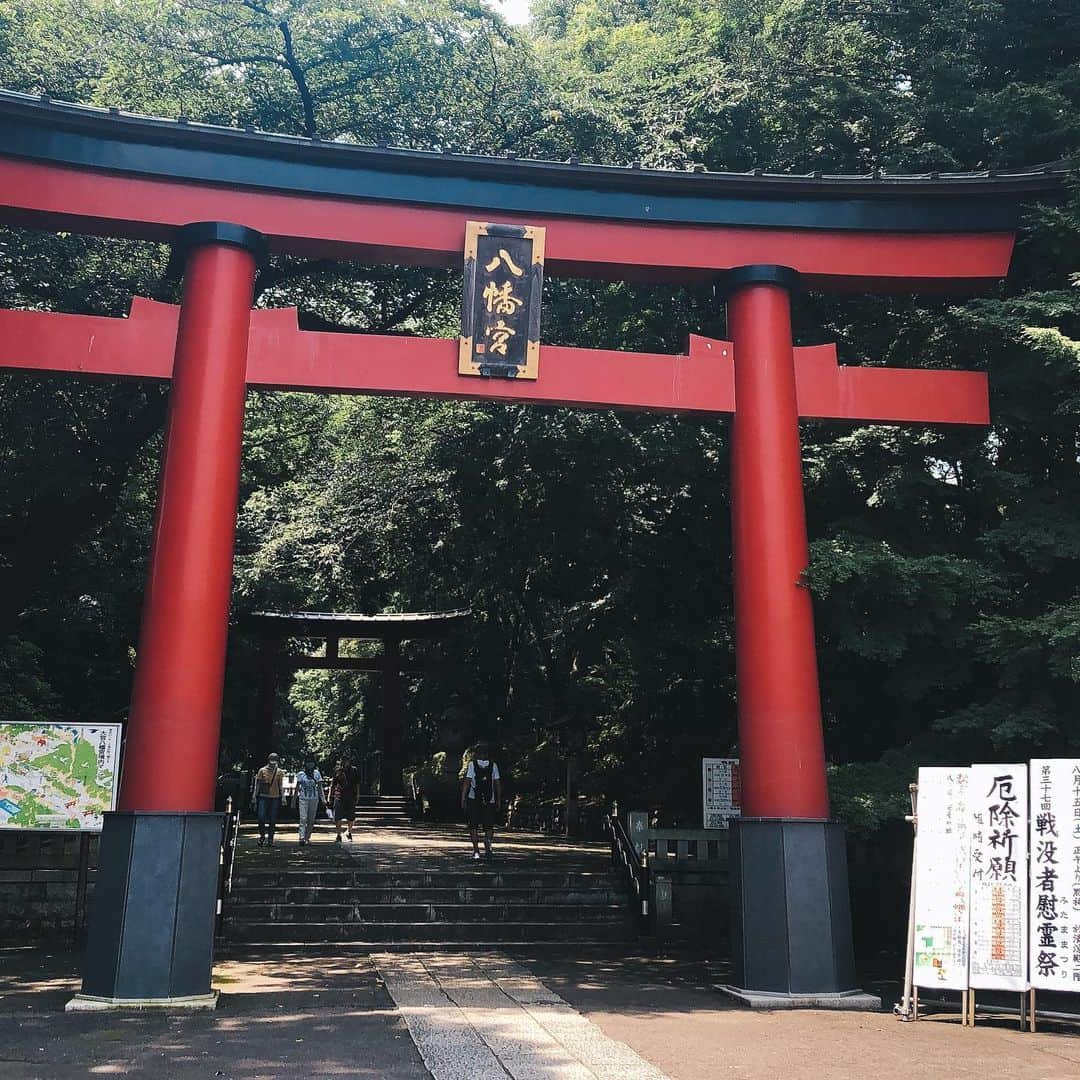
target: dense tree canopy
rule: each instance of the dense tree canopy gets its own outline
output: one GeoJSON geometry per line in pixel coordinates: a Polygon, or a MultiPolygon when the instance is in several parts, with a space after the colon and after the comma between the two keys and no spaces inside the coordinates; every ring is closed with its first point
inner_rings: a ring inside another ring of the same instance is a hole
{"type": "MultiPolygon", "coordinates": [[[[1080,0],[534,0],[532,24],[512,29],[481,0],[204,0],[0,0],[0,86],[69,100],[364,143],[681,168],[849,171],[1014,168],[1067,159],[1080,152],[1080,0]]],[[[455,746],[450,732],[495,736],[525,789],[558,788],[558,731],[587,732],[586,784],[596,793],[677,807],[697,800],[697,756],[731,752],[735,740],[726,425],[718,421],[505,406],[253,393],[249,397],[234,614],[267,607],[373,611],[471,606],[474,624],[437,649],[450,661],[437,673],[406,681],[407,746],[414,762],[455,746]]],[[[1006,284],[968,303],[915,297],[800,297],[795,315],[800,342],[839,341],[844,362],[990,370],[994,423],[988,432],[807,424],[803,434],[821,670],[836,807],[855,827],[870,832],[901,807],[914,762],[1080,752],[1080,196],[1033,213],[1006,284]]],[[[79,383],[11,374],[0,376],[0,719],[117,720],[126,712],[166,396],[157,385],[79,383]]],[[[278,258],[259,281],[259,305],[297,305],[305,327],[455,335],[460,274],[278,258]]],[[[131,293],[175,299],[163,248],[12,230],[0,235],[0,304],[122,314],[131,293]]],[[[545,288],[546,341],[675,352],[690,331],[721,334],[724,320],[705,291],[556,280],[545,288]]],[[[286,752],[367,747],[378,698],[375,676],[307,674],[291,685],[279,735],[286,752]]],[[[236,630],[227,689],[225,763],[242,760],[258,686],[253,643],[236,630]]]]}

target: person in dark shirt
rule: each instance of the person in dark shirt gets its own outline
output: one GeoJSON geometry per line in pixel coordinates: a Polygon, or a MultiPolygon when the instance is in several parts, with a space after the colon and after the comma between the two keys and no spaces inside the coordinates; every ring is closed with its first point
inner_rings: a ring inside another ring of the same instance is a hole
{"type": "Polygon", "coordinates": [[[352,840],[352,823],[355,816],[357,795],[357,770],[343,761],[337,761],[330,786],[329,802],[337,828],[336,843],[341,843],[343,827],[346,831],[348,841],[352,840]]]}

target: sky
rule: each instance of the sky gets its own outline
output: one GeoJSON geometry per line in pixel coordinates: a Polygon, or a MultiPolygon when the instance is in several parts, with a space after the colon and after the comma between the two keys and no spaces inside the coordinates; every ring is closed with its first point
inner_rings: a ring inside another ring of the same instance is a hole
{"type": "Polygon", "coordinates": [[[488,4],[500,12],[511,24],[522,24],[528,21],[530,0],[487,0],[488,4]]]}

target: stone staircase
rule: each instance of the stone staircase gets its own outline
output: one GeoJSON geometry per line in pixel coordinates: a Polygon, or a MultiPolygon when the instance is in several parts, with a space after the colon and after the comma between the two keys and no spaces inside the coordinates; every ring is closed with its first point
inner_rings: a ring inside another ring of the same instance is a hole
{"type": "Polygon", "coordinates": [[[362,831],[372,828],[403,826],[409,822],[408,803],[405,796],[385,796],[360,796],[357,801],[356,816],[354,820],[354,830],[362,831]]]}
{"type": "Polygon", "coordinates": [[[323,943],[504,943],[554,942],[593,943],[631,940],[634,927],[626,896],[603,852],[568,846],[564,852],[549,838],[533,838],[521,833],[497,842],[498,862],[471,862],[462,828],[409,824],[403,802],[385,798],[358,809],[354,845],[335,846],[324,841],[301,851],[327,853],[316,865],[290,857],[286,864],[262,862],[263,852],[241,852],[235,867],[232,893],[224,905],[223,930],[227,941],[266,944],[323,943]]]}

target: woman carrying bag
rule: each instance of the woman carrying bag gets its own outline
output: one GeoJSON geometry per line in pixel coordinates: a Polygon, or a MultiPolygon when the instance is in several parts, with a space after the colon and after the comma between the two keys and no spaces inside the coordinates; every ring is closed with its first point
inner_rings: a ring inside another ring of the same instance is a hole
{"type": "Polygon", "coordinates": [[[255,796],[259,831],[258,847],[262,847],[266,843],[268,847],[273,847],[278,811],[283,798],[283,785],[284,773],[280,770],[278,754],[270,753],[267,764],[260,769],[256,775],[254,792],[255,796]]]}

